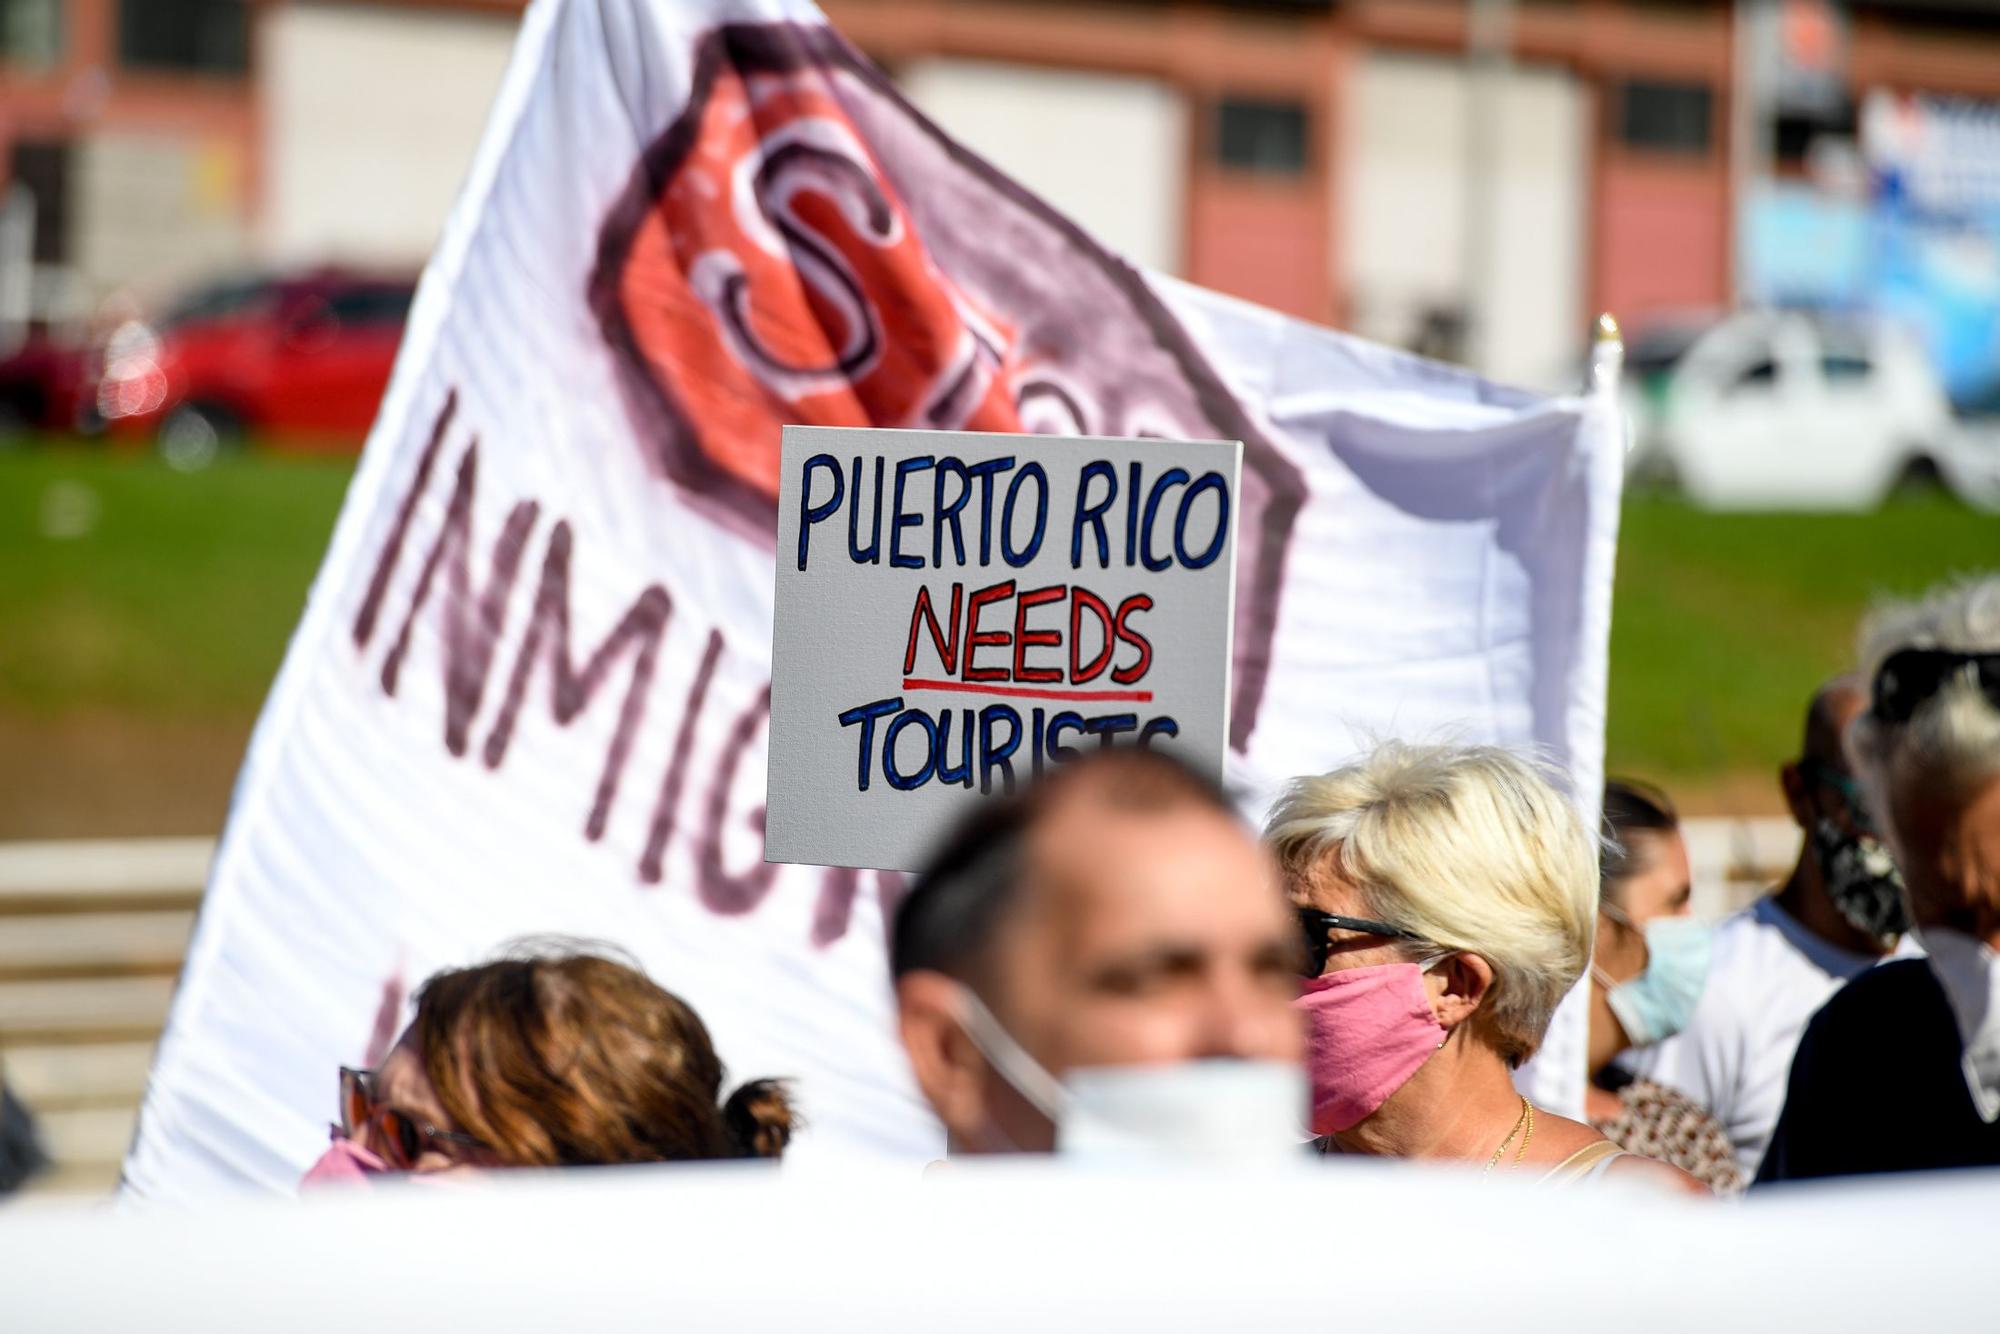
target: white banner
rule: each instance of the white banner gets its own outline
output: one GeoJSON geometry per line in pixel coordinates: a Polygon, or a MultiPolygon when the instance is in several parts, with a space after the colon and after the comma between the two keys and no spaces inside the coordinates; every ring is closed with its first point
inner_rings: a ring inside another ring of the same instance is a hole
{"type": "MultiPolygon", "coordinates": [[[[1621,462],[1610,400],[1544,401],[1130,268],[924,120],[806,4],[774,0],[539,0],[531,9],[474,169],[420,290],[398,368],[307,609],[251,747],[126,1170],[133,1193],[170,1197],[225,1183],[287,1190],[324,1144],[338,1064],[363,1058],[387,985],[481,958],[522,934],[561,933],[616,941],[704,1015],[734,1076],[796,1076],[811,1128],[798,1147],[927,1156],[939,1146],[892,1035],[882,930],[892,875],[765,863],[761,849],[779,430],[791,423],[1243,441],[1228,770],[1253,806],[1284,776],[1334,765],[1377,735],[1436,735],[1545,748],[1593,795],[1600,779],[1607,628],[1621,462]]],[[[1582,1026],[1571,1013],[1546,1047],[1537,1093],[1557,1109],[1581,1106],[1582,1026]]]]}
{"type": "Polygon", "coordinates": [[[205,1210],[195,1226],[179,1210],[141,1218],[44,1206],[0,1210],[8,1334],[269,1334],[348,1334],[377,1328],[531,1334],[584,1325],[594,1334],[795,1334],[799,1331],[1098,1334],[1110,1327],[1170,1334],[1228,1331],[1429,1332],[1446,1312],[1476,1315],[1482,1334],[1598,1334],[1611,1312],[1622,1334],[1799,1330],[1822,1334],[1985,1330],[1993,1320],[1990,1236],[2000,1201],[2000,1172],[1890,1174],[1756,1192],[1742,1204],[1703,1202],[1618,1180],[1547,1190],[1515,1174],[1302,1156],[1284,1168],[1168,1172],[987,1159],[935,1174],[676,1166],[511,1174],[470,1187],[402,1184],[316,1192],[307,1202],[242,1200],[205,1210]],[[1443,1254],[1429,1243],[1443,1217],[1495,1220],[1443,1254]]]}

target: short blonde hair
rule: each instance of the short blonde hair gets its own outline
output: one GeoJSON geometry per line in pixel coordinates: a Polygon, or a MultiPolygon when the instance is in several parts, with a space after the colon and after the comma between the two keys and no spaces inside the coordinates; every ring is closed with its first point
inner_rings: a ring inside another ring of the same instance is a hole
{"type": "Polygon", "coordinates": [[[1598,889],[1597,846],[1581,817],[1538,764],[1496,747],[1425,745],[1389,742],[1355,763],[1327,774],[1293,779],[1270,815],[1264,835],[1290,882],[1312,882],[1329,873],[1357,888],[1372,916],[1454,951],[1478,954],[1492,965],[1496,977],[1487,1012],[1502,1055],[1517,1065],[1537,1051],[1559,1002],[1585,971],[1593,938],[1598,889]]]}

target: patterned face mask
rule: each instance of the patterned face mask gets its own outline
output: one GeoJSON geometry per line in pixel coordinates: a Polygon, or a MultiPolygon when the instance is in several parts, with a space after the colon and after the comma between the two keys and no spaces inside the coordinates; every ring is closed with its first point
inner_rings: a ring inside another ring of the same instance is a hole
{"type": "Polygon", "coordinates": [[[1824,816],[1815,822],[1812,835],[1815,857],[1821,869],[1828,897],[1846,920],[1857,929],[1883,941],[1892,940],[1909,930],[1910,920],[1904,897],[1902,876],[1885,844],[1871,835],[1851,833],[1824,816]]]}

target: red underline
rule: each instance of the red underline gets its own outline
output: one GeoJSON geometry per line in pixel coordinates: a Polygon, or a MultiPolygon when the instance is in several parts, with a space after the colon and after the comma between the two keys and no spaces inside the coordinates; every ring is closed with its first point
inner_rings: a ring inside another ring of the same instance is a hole
{"type": "Polygon", "coordinates": [[[911,678],[903,680],[902,689],[954,691],[1004,696],[1058,700],[1151,702],[1154,693],[1147,690],[1069,690],[1050,688],[1035,688],[976,682],[911,678]]]}

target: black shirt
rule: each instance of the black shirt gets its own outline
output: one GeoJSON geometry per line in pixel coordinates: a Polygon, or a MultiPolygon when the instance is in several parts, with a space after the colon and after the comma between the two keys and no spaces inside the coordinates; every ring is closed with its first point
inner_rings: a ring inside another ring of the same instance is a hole
{"type": "Polygon", "coordinates": [[[36,1137],[33,1123],[25,1107],[18,1103],[4,1084],[0,1084],[0,1195],[5,1195],[21,1185],[47,1162],[36,1137]]]}
{"type": "Polygon", "coordinates": [[[2000,1124],[1985,1123],[1976,1108],[1963,1071],[1963,1048],[1953,1012],[1926,960],[1906,959],[1882,964],[1850,980],[1811,1020],[1794,1055],[1785,1105],[1754,1184],[1858,1174],[2000,1165],[2000,1124]]]}

